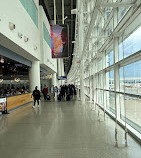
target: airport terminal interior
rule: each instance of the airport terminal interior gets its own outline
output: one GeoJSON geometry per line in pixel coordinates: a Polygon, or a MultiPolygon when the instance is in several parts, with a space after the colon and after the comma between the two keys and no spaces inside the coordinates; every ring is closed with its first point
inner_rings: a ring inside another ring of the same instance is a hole
{"type": "Polygon", "coordinates": [[[141,0],[11,0],[0,0],[0,157],[3,158],[103,158],[141,158],[141,0]]]}

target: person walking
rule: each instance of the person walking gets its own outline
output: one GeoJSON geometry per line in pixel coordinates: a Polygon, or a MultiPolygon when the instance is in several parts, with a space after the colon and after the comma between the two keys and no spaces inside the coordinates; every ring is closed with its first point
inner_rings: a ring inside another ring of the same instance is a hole
{"type": "Polygon", "coordinates": [[[55,86],[55,91],[57,94],[58,96],[58,90],[59,90],[57,86],[55,86]]]}
{"type": "Polygon", "coordinates": [[[55,88],[53,84],[51,88],[50,87],[51,98],[53,101],[55,94],[55,88]]]}
{"type": "Polygon", "coordinates": [[[33,92],[31,98],[33,95],[34,101],[33,109],[34,107],[35,109],[36,100],[38,104],[38,109],[39,107],[39,102],[41,95],[40,96],[40,91],[39,91],[37,86],[36,86],[34,91],[33,92]]]}
{"type": "Polygon", "coordinates": [[[43,91],[44,99],[46,101],[47,101],[48,89],[45,84],[43,91]]]}

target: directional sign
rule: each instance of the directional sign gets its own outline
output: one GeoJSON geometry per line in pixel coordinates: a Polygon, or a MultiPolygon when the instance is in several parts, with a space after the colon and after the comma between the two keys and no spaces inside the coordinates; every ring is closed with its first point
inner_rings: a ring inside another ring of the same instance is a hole
{"type": "Polygon", "coordinates": [[[67,78],[67,76],[58,76],[58,80],[66,80],[67,78]]]}

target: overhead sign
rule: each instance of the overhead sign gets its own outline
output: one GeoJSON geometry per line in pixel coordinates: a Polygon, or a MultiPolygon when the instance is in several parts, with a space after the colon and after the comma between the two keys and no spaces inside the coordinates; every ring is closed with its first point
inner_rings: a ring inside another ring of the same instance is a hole
{"type": "Polygon", "coordinates": [[[58,78],[57,76],[58,80],[66,80],[67,78],[67,76],[58,76],[58,78]]]}

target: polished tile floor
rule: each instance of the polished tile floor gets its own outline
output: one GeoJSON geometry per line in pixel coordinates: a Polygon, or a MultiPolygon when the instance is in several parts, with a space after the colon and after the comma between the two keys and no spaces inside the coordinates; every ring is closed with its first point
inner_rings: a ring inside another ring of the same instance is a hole
{"type": "MultiPolygon", "coordinates": [[[[86,105],[81,105],[80,101],[73,101],[69,102],[64,101],[60,102],[41,102],[39,110],[38,108],[32,109],[32,104],[25,106],[14,111],[7,115],[0,116],[0,158],[141,158],[141,147],[135,140],[128,136],[128,148],[116,148],[114,145],[114,130],[115,124],[113,120],[106,115],[106,122],[98,122],[97,111],[92,111],[90,106],[88,102],[86,102],[86,105]]],[[[118,126],[119,136],[119,143],[123,143],[124,133],[122,129],[118,126]]],[[[102,111],[100,118],[103,119],[102,111]]]]}

